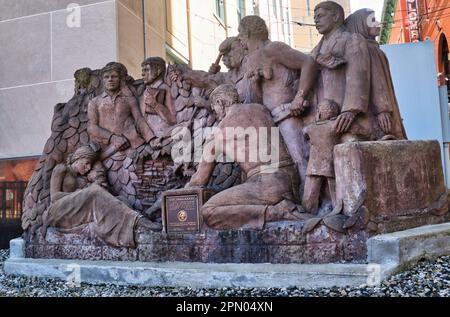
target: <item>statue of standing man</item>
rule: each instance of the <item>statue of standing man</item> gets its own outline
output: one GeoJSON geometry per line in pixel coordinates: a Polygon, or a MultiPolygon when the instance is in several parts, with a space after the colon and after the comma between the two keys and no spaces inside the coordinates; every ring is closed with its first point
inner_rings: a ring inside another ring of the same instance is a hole
{"type": "Polygon", "coordinates": [[[131,180],[134,167],[129,164],[125,165],[124,161],[126,157],[130,160],[131,150],[136,149],[142,145],[149,142],[155,138],[155,135],[141,114],[137,100],[129,88],[125,85],[124,81],[127,75],[126,69],[122,64],[113,62],[106,65],[102,72],[103,82],[105,91],[102,94],[91,100],[88,106],[88,132],[91,138],[102,145],[101,161],[112,157],[111,166],[105,165],[108,169],[108,180],[112,188],[113,194],[120,196],[131,206],[136,205],[136,190],[131,180]]]}
{"type": "MultiPolygon", "coordinates": [[[[370,59],[367,42],[361,35],[347,32],[344,27],[345,14],[342,6],[332,1],[324,1],[315,6],[314,17],[317,31],[324,36],[312,52],[312,56],[321,69],[315,90],[315,95],[313,99],[313,104],[317,105],[325,101],[331,101],[339,105],[340,113],[337,119],[336,132],[342,134],[341,141],[358,140],[372,140],[372,125],[373,119],[368,111],[370,91],[370,59]],[[356,120],[365,130],[365,135],[356,136],[349,133],[350,128],[356,120]]],[[[310,117],[312,122],[315,110],[310,117]]]]}
{"type": "Polygon", "coordinates": [[[297,166],[302,183],[304,182],[307,162],[307,145],[302,134],[303,123],[298,116],[304,112],[308,105],[307,97],[316,82],[317,70],[314,60],[309,56],[296,50],[281,42],[273,42],[269,40],[269,33],[265,21],[258,16],[246,16],[241,21],[239,27],[239,38],[248,51],[248,63],[246,67],[247,78],[250,82],[249,95],[245,102],[262,103],[270,111],[280,131],[287,146],[289,153],[297,166]],[[286,115],[279,114],[287,111],[286,115]],[[287,104],[291,104],[288,108],[287,104]]]}

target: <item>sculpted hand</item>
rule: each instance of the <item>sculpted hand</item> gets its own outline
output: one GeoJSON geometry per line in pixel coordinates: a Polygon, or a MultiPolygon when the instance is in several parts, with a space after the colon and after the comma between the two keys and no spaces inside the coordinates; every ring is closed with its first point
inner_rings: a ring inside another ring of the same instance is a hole
{"type": "Polygon", "coordinates": [[[303,96],[297,96],[299,97],[295,97],[291,104],[291,114],[294,116],[300,116],[308,109],[310,105],[308,100],[305,100],[303,96]]]}
{"type": "Polygon", "coordinates": [[[195,96],[193,101],[195,106],[200,108],[204,108],[207,107],[207,100],[204,98],[200,96],[195,96]]]}
{"type": "Polygon", "coordinates": [[[383,112],[378,115],[377,118],[378,123],[382,130],[385,134],[389,134],[391,133],[391,129],[392,127],[390,114],[387,112],[383,112]]]}
{"type": "Polygon", "coordinates": [[[168,72],[169,80],[170,78],[171,82],[176,82],[182,79],[182,75],[181,75],[180,71],[176,70],[172,67],[171,67],[168,72]]]}
{"type": "Polygon", "coordinates": [[[162,138],[160,137],[155,137],[157,138],[153,138],[150,142],[150,145],[153,150],[158,150],[162,148],[162,143],[161,145],[162,138]]]}
{"type": "Polygon", "coordinates": [[[128,141],[125,137],[117,135],[113,135],[111,141],[117,151],[122,151],[128,148],[130,145],[128,141]]]}
{"type": "Polygon", "coordinates": [[[337,119],[336,126],[336,132],[340,133],[344,133],[347,132],[350,128],[356,116],[353,112],[349,112],[349,111],[340,114],[337,119]]]}
{"type": "Polygon", "coordinates": [[[210,67],[208,72],[212,74],[218,74],[216,73],[220,72],[221,68],[221,66],[217,64],[212,64],[210,67]]]}

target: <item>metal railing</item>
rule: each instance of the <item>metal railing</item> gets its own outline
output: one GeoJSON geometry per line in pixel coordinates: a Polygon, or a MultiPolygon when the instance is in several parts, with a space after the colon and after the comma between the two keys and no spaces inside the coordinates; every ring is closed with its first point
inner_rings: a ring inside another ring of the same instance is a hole
{"type": "Polygon", "coordinates": [[[9,222],[20,221],[22,214],[22,205],[25,191],[27,184],[26,182],[0,182],[0,222],[4,223],[9,222]]]}

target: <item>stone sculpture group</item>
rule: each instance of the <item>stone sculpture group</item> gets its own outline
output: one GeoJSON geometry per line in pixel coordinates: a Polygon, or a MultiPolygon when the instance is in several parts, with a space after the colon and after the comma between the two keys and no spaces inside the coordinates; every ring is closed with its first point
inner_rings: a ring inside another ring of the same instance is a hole
{"type": "Polygon", "coordinates": [[[369,181],[364,173],[364,156],[374,148],[388,153],[381,165],[391,166],[392,151],[423,151],[423,160],[440,157],[433,143],[417,144],[406,141],[406,136],[394,90],[387,58],[376,41],[380,29],[371,9],[359,10],[345,19],[343,8],[330,0],[316,5],[314,18],[317,29],[323,38],[311,54],[304,54],[283,43],[270,41],[267,26],[259,16],[247,16],[241,19],[238,36],[228,38],[220,45],[218,58],[208,72],[190,69],[184,65],[168,65],[159,57],[148,57],[142,64],[142,80],[133,80],[124,65],[113,61],[100,70],[80,69],[75,74],[75,95],[68,103],[56,105],[52,125],[52,133],[27,188],[22,221],[28,256],[101,259],[172,260],[215,262],[299,262],[362,261],[365,255],[365,242],[370,235],[448,219],[447,195],[440,169],[421,166],[412,170],[409,183],[399,179],[390,181],[398,189],[399,197],[391,197],[369,181]],[[216,193],[201,208],[203,226],[200,232],[172,237],[161,230],[161,194],[174,188],[212,188],[216,193]],[[396,202],[409,199],[402,196],[425,174],[424,184],[432,184],[433,189],[423,193],[412,202],[413,209],[396,202]],[[369,202],[381,196],[389,200],[391,212],[369,202]],[[101,256],[86,253],[86,246],[102,247],[101,256]],[[220,73],[219,60],[229,69],[220,73]],[[236,134],[237,129],[259,132],[236,134]],[[200,140],[201,147],[193,146],[192,139],[200,140]],[[351,151],[364,151],[368,145],[369,149],[360,156],[351,151]],[[350,168],[358,170],[351,175],[344,172],[350,168]],[[79,244],[76,237],[89,237],[79,244]],[[263,158],[260,153],[269,154],[270,160],[263,158]],[[204,128],[214,128],[210,134],[204,128]]]}

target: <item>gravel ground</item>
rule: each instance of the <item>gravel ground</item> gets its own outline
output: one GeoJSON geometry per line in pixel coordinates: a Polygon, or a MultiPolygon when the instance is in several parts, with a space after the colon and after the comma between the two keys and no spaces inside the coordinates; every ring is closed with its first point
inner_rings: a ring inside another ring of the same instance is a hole
{"type": "Polygon", "coordinates": [[[370,296],[381,297],[450,297],[450,256],[442,257],[434,261],[422,261],[417,267],[394,276],[384,282],[378,287],[338,288],[320,289],[308,290],[296,288],[273,288],[263,289],[231,288],[209,289],[174,288],[144,287],[105,285],[96,285],[82,284],[81,287],[70,287],[65,282],[47,279],[16,277],[9,277],[4,274],[3,263],[9,256],[9,250],[0,250],[0,297],[6,296],[55,297],[127,297],[202,297],[215,296],[226,297],[230,296],[245,297],[290,296],[313,297],[366,297],[370,296]]]}

